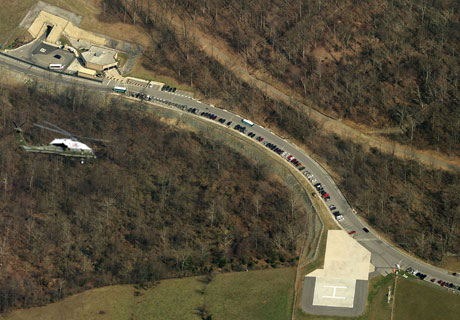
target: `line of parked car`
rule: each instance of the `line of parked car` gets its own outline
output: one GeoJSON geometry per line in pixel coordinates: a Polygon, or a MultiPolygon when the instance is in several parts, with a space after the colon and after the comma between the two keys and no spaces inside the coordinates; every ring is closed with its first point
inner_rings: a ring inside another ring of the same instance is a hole
{"type": "Polygon", "coordinates": [[[242,133],[245,133],[246,129],[247,128],[238,124],[233,128],[236,130],[242,133]]]}
{"type": "Polygon", "coordinates": [[[417,270],[413,269],[412,267],[408,267],[406,270],[406,272],[415,276],[421,279],[422,280],[423,280],[428,276],[425,274],[421,273],[417,270]]]}
{"type": "MultiPolygon", "coordinates": [[[[215,120],[222,124],[225,124],[225,122],[227,126],[230,126],[232,123],[232,121],[229,121],[226,123],[226,119],[221,117],[220,118],[216,115],[208,112],[201,112],[200,115],[204,117],[208,118],[212,120],[215,120]]],[[[185,111],[195,114],[198,114],[199,110],[196,108],[189,108],[185,111]]]]}
{"type": "MultiPolygon", "coordinates": [[[[312,173],[306,170],[301,171],[307,178],[321,196],[325,201],[330,201],[331,197],[330,197],[329,193],[326,192],[320,182],[319,183],[312,173]]],[[[341,222],[345,220],[344,216],[337,209],[335,205],[333,204],[329,204],[328,207],[338,222],[341,222]]],[[[353,231],[349,233],[352,236],[357,233],[355,232],[357,231],[353,231]]]]}
{"type": "Polygon", "coordinates": [[[201,112],[201,114],[200,115],[204,117],[206,117],[212,120],[216,120],[217,119],[217,115],[211,113],[205,112],[201,112]]]}
{"type": "MultiPolygon", "coordinates": [[[[166,105],[175,107],[182,110],[187,110],[187,111],[192,112],[188,110],[192,108],[187,108],[187,105],[182,104],[173,102],[160,98],[153,96],[154,97],[151,96],[139,93],[138,92],[135,96],[135,97],[143,100],[152,101],[152,100],[166,105]]],[[[193,109],[197,110],[196,108],[193,109]]]]}
{"type": "Polygon", "coordinates": [[[172,93],[176,92],[176,88],[175,87],[171,87],[167,85],[163,85],[161,89],[161,91],[172,92],[172,93]]]}
{"type": "MultiPolygon", "coordinates": [[[[448,288],[453,289],[460,291],[460,286],[456,286],[455,284],[447,282],[442,280],[438,280],[437,282],[440,286],[448,288]]],[[[434,283],[436,280],[436,278],[432,278],[434,279],[429,280],[434,283]]]]}
{"type": "MultiPolygon", "coordinates": [[[[311,173],[305,169],[295,157],[273,144],[268,142],[264,142],[264,137],[259,136],[255,139],[261,143],[263,142],[265,146],[278,154],[294,165],[306,176],[309,181],[326,202],[330,200],[330,195],[325,191],[323,187],[311,173]]],[[[199,110],[196,108],[187,108],[187,105],[178,104],[167,100],[139,93],[133,94],[131,95],[134,97],[150,101],[152,100],[181,109],[194,114],[198,114],[199,110]]],[[[438,283],[440,286],[460,291],[460,286],[441,280],[437,280],[435,277],[429,280],[434,283],[438,283]]],[[[340,222],[344,221],[344,216],[337,209],[334,204],[330,204],[328,207],[336,219],[340,222]]],[[[221,118],[217,120],[217,116],[211,113],[205,112],[201,112],[200,115],[219,122],[224,125],[227,119],[221,118]]],[[[423,280],[428,276],[410,267],[405,271],[423,280]]],[[[237,124],[234,129],[243,133],[246,131],[246,127],[237,124]]],[[[250,131],[247,136],[253,138],[257,135],[250,131]]],[[[357,233],[355,230],[348,233],[352,236],[357,233]]],[[[362,228],[364,232],[368,233],[370,231],[366,228],[362,228]]],[[[233,122],[229,121],[225,125],[230,126],[233,122]]]]}
{"type": "MultiPolygon", "coordinates": [[[[305,170],[305,166],[302,166],[301,162],[294,157],[294,156],[290,154],[273,144],[268,142],[264,142],[265,146],[281,156],[291,163],[301,171],[313,185],[321,196],[325,201],[329,201],[331,199],[330,194],[326,192],[321,184],[314,177],[309,171],[305,170]]],[[[344,221],[343,215],[338,211],[335,210],[338,209],[332,203],[329,208],[336,219],[340,222],[344,221]]]]}
{"type": "MultiPolygon", "coordinates": [[[[437,280],[436,278],[432,278],[431,277],[430,282],[439,284],[440,286],[460,291],[460,286],[455,285],[455,284],[444,281],[440,279],[437,280]]],[[[427,275],[422,273],[415,269],[411,267],[406,268],[406,272],[415,276],[423,280],[427,277],[427,275]]]]}
{"type": "MultiPolygon", "coordinates": [[[[331,199],[329,193],[326,192],[321,184],[315,179],[314,175],[307,171],[300,161],[295,158],[294,156],[280,148],[274,144],[266,141],[264,143],[264,139],[262,136],[258,136],[256,140],[262,143],[267,147],[291,163],[303,173],[316,189],[317,191],[325,201],[329,201],[331,199]]],[[[334,204],[330,204],[329,208],[336,219],[336,220],[340,222],[344,221],[344,216],[337,209],[334,204]]],[[[201,112],[200,115],[204,117],[208,118],[212,120],[216,120],[221,123],[225,125],[226,119],[222,118],[217,119],[217,115],[207,112],[201,112]]],[[[244,134],[245,134],[247,127],[237,124],[234,129],[244,134]]],[[[200,111],[196,108],[187,108],[186,111],[196,114],[200,111]]],[[[162,101],[162,99],[155,98],[155,100],[159,100],[164,103],[179,106],[174,103],[166,101],[162,101]]],[[[250,131],[248,134],[249,137],[253,138],[257,135],[250,131]]],[[[228,121],[226,126],[230,126],[232,122],[228,121]]],[[[184,110],[185,105],[180,105],[184,110]]],[[[370,232],[366,229],[366,230],[362,229],[366,232],[370,232]]]]}

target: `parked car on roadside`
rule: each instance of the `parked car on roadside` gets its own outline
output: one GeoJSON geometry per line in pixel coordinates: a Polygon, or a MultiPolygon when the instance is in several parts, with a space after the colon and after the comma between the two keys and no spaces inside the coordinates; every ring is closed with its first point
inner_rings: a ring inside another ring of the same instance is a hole
{"type": "Polygon", "coordinates": [[[334,217],[335,215],[336,220],[340,222],[344,220],[344,218],[342,214],[341,215],[339,211],[335,211],[337,212],[333,212],[334,217]]]}

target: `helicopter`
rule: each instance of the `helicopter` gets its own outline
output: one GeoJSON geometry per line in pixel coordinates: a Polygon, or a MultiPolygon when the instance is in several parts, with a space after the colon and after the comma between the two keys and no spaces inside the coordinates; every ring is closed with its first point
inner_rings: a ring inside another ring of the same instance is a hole
{"type": "Polygon", "coordinates": [[[101,142],[108,142],[107,140],[97,139],[79,136],[73,134],[61,128],[56,125],[46,121],[42,121],[50,127],[35,123],[34,126],[54,132],[69,137],[62,139],[57,138],[53,140],[47,145],[43,145],[35,146],[27,144],[23,136],[21,127],[23,124],[19,126],[14,122],[18,145],[27,152],[36,153],[40,153],[60,155],[61,156],[80,159],[81,164],[84,164],[85,159],[96,159],[96,156],[93,150],[85,144],[77,140],[80,139],[101,142]]]}

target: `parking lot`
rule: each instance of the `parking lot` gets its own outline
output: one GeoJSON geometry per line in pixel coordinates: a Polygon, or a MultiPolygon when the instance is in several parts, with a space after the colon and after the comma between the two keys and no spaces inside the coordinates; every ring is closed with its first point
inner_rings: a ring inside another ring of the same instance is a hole
{"type": "Polygon", "coordinates": [[[55,47],[42,42],[34,48],[30,55],[29,59],[34,63],[47,68],[51,64],[60,64],[64,66],[63,69],[64,70],[68,67],[75,58],[74,54],[68,51],[61,49],[55,47]]]}
{"type": "Polygon", "coordinates": [[[43,37],[25,45],[13,50],[11,50],[7,53],[13,56],[30,62],[36,65],[43,67],[48,68],[50,64],[60,64],[64,66],[60,71],[66,70],[69,65],[74,61],[75,57],[73,53],[59,48],[58,47],[49,45],[43,42],[43,37]]]}

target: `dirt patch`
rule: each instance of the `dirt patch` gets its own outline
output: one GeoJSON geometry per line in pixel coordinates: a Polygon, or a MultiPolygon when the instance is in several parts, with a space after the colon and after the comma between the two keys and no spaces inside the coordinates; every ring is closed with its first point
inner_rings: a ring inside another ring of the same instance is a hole
{"type": "Polygon", "coordinates": [[[460,274],[460,257],[449,256],[445,256],[439,266],[440,267],[444,269],[450,270],[451,272],[455,272],[460,274]]]}
{"type": "Polygon", "coordinates": [[[25,29],[29,29],[29,28],[37,18],[41,11],[45,11],[62,18],[67,20],[71,22],[76,26],[80,25],[82,20],[82,16],[77,15],[69,11],[49,4],[41,1],[38,1],[34,7],[32,7],[20,23],[19,26],[25,29]]]}

